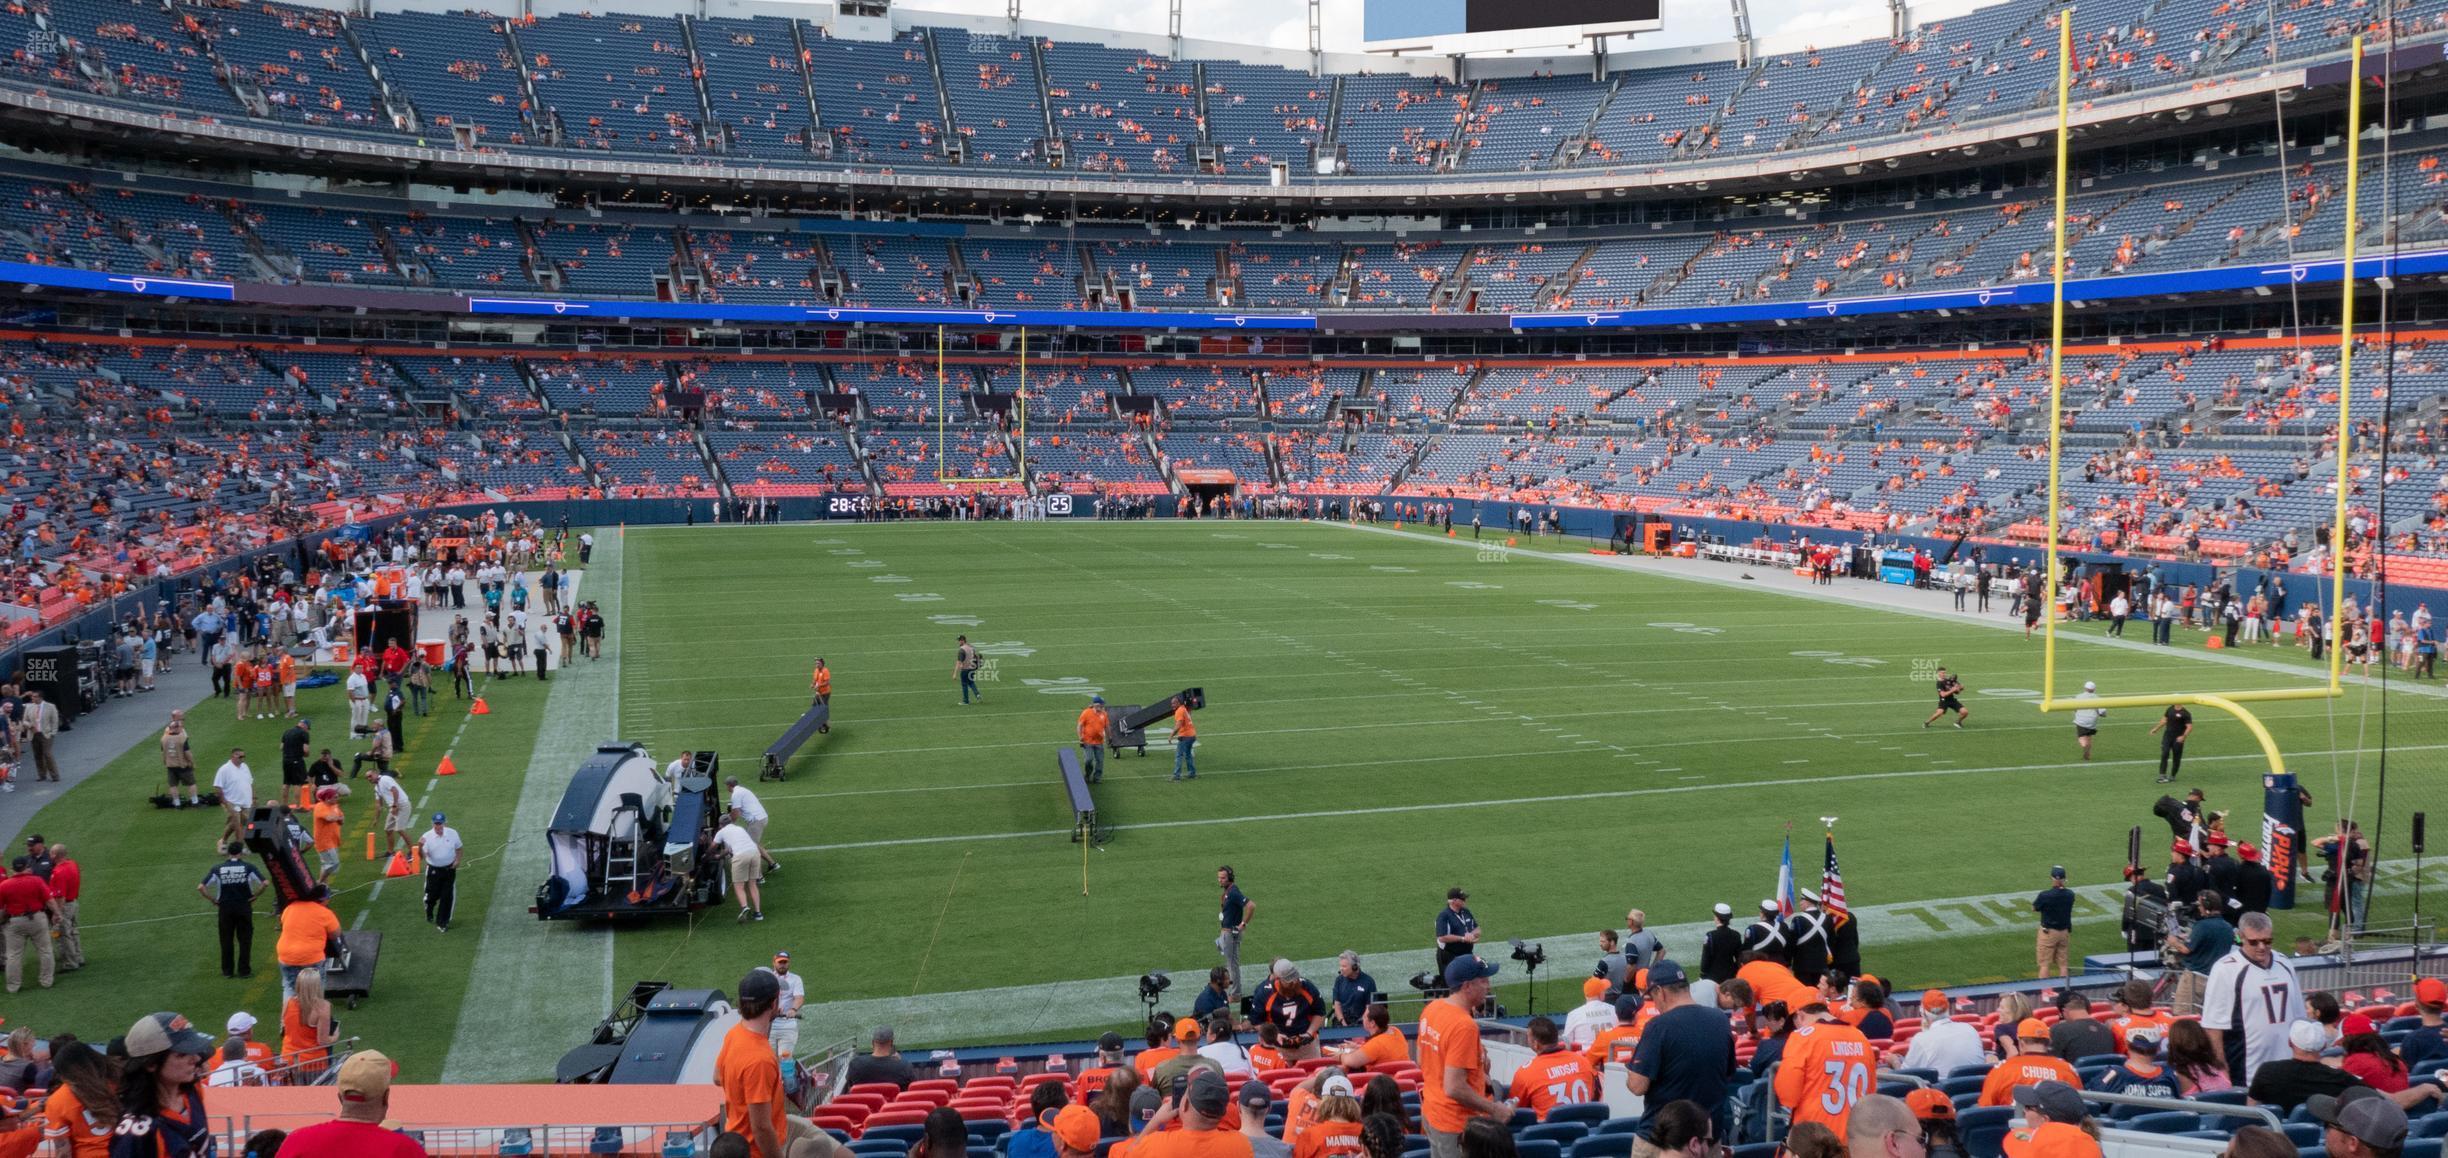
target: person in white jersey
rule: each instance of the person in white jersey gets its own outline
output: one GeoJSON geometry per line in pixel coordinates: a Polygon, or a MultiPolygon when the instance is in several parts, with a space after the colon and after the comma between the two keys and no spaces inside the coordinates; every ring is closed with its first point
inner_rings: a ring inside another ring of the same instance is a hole
{"type": "Polygon", "coordinates": [[[2266,913],[2246,913],[2237,921],[2238,946],[2212,966],[2203,989],[2201,1023],[2227,1062],[2231,1078],[2238,1087],[2249,1086],[2252,1075],[2265,1063],[2292,1056],[2287,1036],[2290,1024],[2306,1016],[2303,987],[2292,964],[2274,950],[2274,923],[2266,913]]]}

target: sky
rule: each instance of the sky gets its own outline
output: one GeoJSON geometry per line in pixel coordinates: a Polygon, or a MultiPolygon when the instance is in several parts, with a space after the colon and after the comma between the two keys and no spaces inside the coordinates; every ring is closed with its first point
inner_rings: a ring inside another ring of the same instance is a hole
{"type": "MultiPolygon", "coordinates": [[[[1304,49],[1306,45],[1307,0],[1184,0],[1183,33],[1188,38],[1304,49]]],[[[1162,0],[1020,0],[1023,18],[1160,35],[1166,31],[1168,4],[1162,0]]],[[[1754,0],[1750,6],[1756,36],[1767,37],[1789,33],[1806,37],[1813,29],[1843,24],[1861,15],[1875,16],[1887,10],[1884,0],[1824,0],[1810,5],[1754,0]]],[[[1732,19],[1725,0],[1664,0],[1665,30],[1635,40],[1634,49],[1662,48],[1730,40],[1732,19]]],[[[1361,43],[1361,0],[1325,0],[1323,38],[1327,51],[1359,52],[1361,43]]],[[[901,0],[901,8],[1001,16],[1005,13],[1005,0],[901,0]]]]}

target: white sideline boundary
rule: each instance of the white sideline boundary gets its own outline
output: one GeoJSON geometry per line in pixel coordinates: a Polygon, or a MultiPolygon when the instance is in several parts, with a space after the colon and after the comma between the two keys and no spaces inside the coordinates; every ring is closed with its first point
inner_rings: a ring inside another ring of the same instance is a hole
{"type": "MultiPolygon", "coordinates": [[[[614,991],[613,937],[609,928],[538,920],[529,910],[536,886],[550,871],[542,835],[572,774],[598,744],[618,734],[620,695],[623,569],[621,538],[598,537],[590,561],[581,572],[587,593],[604,610],[608,659],[563,666],[555,673],[491,894],[478,914],[458,913],[458,926],[465,930],[472,915],[481,920],[470,976],[440,1080],[448,1084],[548,1081],[561,1054],[585,1041],[598,1022],[611,1011],[614,991]]],[[[421,925],[413,935],[432,935],[421,925]]]]}

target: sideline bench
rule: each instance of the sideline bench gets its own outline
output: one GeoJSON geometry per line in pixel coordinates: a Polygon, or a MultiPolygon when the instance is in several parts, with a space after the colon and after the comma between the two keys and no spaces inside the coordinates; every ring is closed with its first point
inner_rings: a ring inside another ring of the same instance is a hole
{"type": "Polygon", "coordinates": [[[759,781],[780,781],[785,779],[785,767],[799,749],[814,735],[829,731],[829,704],[818,703],[813,705],[774,742],[765,749],[759,781]]]}
{"type": "Polygon", "coordinates": [[[1097,823],[1097,809],[1076,748],[1067,745],[1058,748],[1058,767],[1070,810],[1074,817],[1071,841],[1078,843],[1084,840],[1100,846],[1112,836],[1110,827],[1100,828],[1097,823]]]}

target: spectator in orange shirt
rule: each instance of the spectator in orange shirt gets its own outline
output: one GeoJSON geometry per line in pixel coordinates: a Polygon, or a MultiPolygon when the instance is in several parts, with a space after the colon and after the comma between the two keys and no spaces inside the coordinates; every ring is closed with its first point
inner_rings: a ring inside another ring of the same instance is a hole
{"type": "Polygon", "coordinates": [[[316,789],[313,810],[313,839],[320,866],[319,880],[327,882],[335,875],[340,864],[340,845],[345,822],[345,815],[339,803],[341,787],[334,785],[316,789]]]}
{"type": "Polygon", "coordinates": [[[1362,1021],[1368,1036],[1358,1045],[1343,1049],[1338,1060],[1345,1069],[1355,1072],[1364,1072],[1379,1065],[1410,1059],[1410,1044],[1399,1029],[1392,1025],[1388,1006],[1376,1001],[1365,1008],[1362,1021]]]}
{"type": "Polygon", "coordinates": [[[1486,1058],[1474,1012],[1484,1005],[1498,966],[1472,955],[1454,958],[1444,970],[1449,994],[1427,1004],[1419,1024],[1419,1058],[1422,1074],[1420,1118],[1434,1158],[1462,1158],[1461,1133],[1473,1118],[1485,1117],[1509,1121],[1515,1107],[1510,1101],[1500,1102],[1486,1096],[1486,1058]]]}
{"type": "Polygon", "coordinates": [[[1788,1037],[1777,1070],[1775,1090],[1779,1103],[1790,1108],[1795,1126],[1816,1121],[1843,1138],[1855,1105],[1876,1090],[1878,1058],[1861,1031],[1834,1018],[1824,1004],[1813,1003],[1795,1011],[1796,1030],[1788,1037]]]}
{"type": "Polygon", "coordinates": [[[1199,1033],[1197,1023],[1190,1019],[1169,1020],[1169,1015],[1160,1013],[1151,1019],[1147,1028],[1146,1047],[1133,1057],[1131,1065],[1143,1082],[1152,1078],[1156,1068],[1194,1046],[1199,1033]]]}
{"type": "Polygon", "coordinates": [[[1362,1140],[1362,1112],[1349,1078],[1333,1073],[1321,1081],[1317,1100],[1311,1107],[1312,1122],[1299,1133],[1294,1145],[1293,1158],[1364,1158],[1367,1152],[1362,1140]]]}
{"type": "Polygon", "coordinates": [[[1637,994],[1628,993],[1615,1000],[1616,1024],[1600,1030],[1584,1052],[1594,1071],[1601,1072],[1610,1061],[1628,1065],[1637,1046],[1642,1024],[1643,1001],[1637,994]]]}
{"type": "Polygon", "coordinates": [[[1196,730],[1190,709],[1186,704],[1177,703],[1173,713],[1173,731],[1176,747],[1176,762],[1172,776],[1172,780],[1195,779],[1197,775],[1193,753],[1196,740],[1196,730]]]}
{"type": "Polygon", "coordinates": [[[2014,1100],[2011,1095],[2017,1088],[2054,1080],[2078,1088],[2082,1081],[2070,1065],[2049,1053],[2049,1027],[2035,1018],[2026,1018],[2019,1023],[2014,1032],[2019,1052],[1994,1066],[1985,1080],[1977,1104],[1981,1106],[2005,1106],[2014,1100]]]}
{"type": "Polygon", "coordinates": [[[2128,1053],[2132,1037],[2141,1037],[2164,1042],[2173,1019],[2165,1012],[2154,1009],[2152,988],[2149,983],[2128,981],[2111,995],[2111,1015],[2108,1021],[2114,1034],[2116,1053],[2128,1053]]]}
{"type": "Polygon", "coordinates": [[[1565,1048],[1557,1026],[1549,1017],[1533,1017],[1526,1027],[1535,1056],[1516,1069],[1508,1096],[1516,1103],[1532,1109],[1540,1122],[1545,1120],[1557,1105],[1591,1102],[1597,1098],[1597,1075],[1585,1055],[1565,1048]]]}

